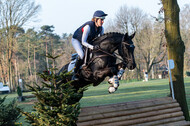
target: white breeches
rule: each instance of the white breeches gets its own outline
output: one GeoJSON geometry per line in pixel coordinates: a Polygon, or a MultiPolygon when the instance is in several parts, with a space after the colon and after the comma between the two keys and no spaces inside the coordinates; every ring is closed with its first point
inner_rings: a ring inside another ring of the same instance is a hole
{"type": "Polygon", "coordinates": [[[72,44],[75,50],[80,57],[80,59],[83,59],[84,58],[84,54],[81,43],[76,39],[72,38],[72,44]]]}

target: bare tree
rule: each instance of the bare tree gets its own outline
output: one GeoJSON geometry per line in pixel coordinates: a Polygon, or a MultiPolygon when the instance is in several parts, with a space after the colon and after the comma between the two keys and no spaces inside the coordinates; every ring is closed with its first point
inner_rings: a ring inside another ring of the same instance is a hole
{"type": "Polygon", "coordinates": [[[131,33],[135,31],[137,31],[137,30],[141,25],[141,24],[143,21],[147,16],[141,9],[137,8],[130,8],[126,5],[122,5],[124,6],[121,6],[116,14],[115,18],[112,20],[108,21],[108,23],[106,29],[107,32],[112,32],[110,31],[125,33],[131,33]]]}
{"type": "Polygon", "coordinates": [[[11,89],[14,89],[15,85],[13,85],[13,81],[16,80],[13,78],[13,74],[15,70],[14,65],[14,63],[13,63],[15,59],[14,55],[15,49],[14,51],[15,39],[17,36],[18,27],[19,28],[23,26],[23,25],[31,20],[35,17],[38,12],[40,8],[40,6],[39,5],[35,5],[35,2],[32,0],[1,0],[0,9],[1,10],[0,15],[0,20],[1,34],[2,34],[4,39],[3,40],[5,48],[6,49],[4,54],[7,60],[3,61],[6,65],[7,63],[7,80],[11,89]]]}
{"type": "Polygon", "coordinates": [[[60,49],[62,50],[57,53],[63,53],[63,55],[58,59],[59,65],[58,67],[60,68],[64,65],[70,62],[71,60],[71,54],[76,53],[73,47],[71,42],[72,36],[72,34],[68,34],[70,35],[67,35],[61,39],[62,44],[60,49]]]}
{"type": "Polygon", "coordinates": [[[187,72],[185,71],[190,71],[190,58],[189,60],[190,52],[190,20],[189,22],[190,16],[190,4],[187,4],[181,9],[180,14],[180,24],[181,36],[184,42],[185,46],[185,50],[186,50],[184,54],[184,71],[187,72]]]}
{"type": "Polygon", "coordinates": [[[141,25],[141,30],[139,30],[135,38],[136,39],[135,43],[137,48],[136,49],[136,55],[138,55],[140,61],[145,64],[145,71],[149,74],[153,66],[154,65],[162,61],[166,54],[166,50],[163,45],[165,41],[163,31],[163,24],[157,23],[159,22],[152,23],[152,21],[148,19],[141,25]]]}

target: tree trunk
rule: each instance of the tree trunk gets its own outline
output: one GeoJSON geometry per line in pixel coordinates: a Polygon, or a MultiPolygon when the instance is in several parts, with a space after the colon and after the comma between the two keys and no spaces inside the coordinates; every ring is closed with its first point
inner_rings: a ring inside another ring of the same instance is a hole
{"type": "Polygon", "coordinates": [[[3,63],[3,59],[1,60],[0,61],[0,68],[1,72],[0,73],[1,79],[4,85],[5,83],[5,76],[4,67],[2,61],[3,63]]]}
{"type": "Polygon", "coordinates": [[[19,81],[18,80],[18,69],[17,65],[18,67],[17,61],[17,57],[15,57],[15,61],[14,66],[15,64],[14,68],[15,66],[15,78],[16,84],[15,82],[16,85],[15,86],[17,87],[19,81]]]}
{"type": "Polygon", "coordinates": [[[172,75],[175,97],[181,107],[186,120],[189,120],[189,112],[187,104],[185,91],[183,74],[184,58],[184,54],[185,48],[184,43],[181,38],[179,24],[179,12],[180,10],[178,5],[177,0],[162,0],[163,5],[164,9],[165,25],[165,36],[167,41],[168,59],[173,59],[175,64],[175,68],[173,69],[172,70],[172,75]]]}
{"type": "Polygon", "coordinates": [[[30,44],[28,40],[28,68],[29,76],[30,80],[29,78],[30,82],[32,82],[32,83],[34,87],[33,80],[33,76],[30,63],[30,44]]]}
{"type": "Polygon", "coordinates": [[[35,81],[37,84],[37,80],[36,69],[36,62],[35,49],[35,45],[34,48],[34,73],[35,81]]]}
{"type": "Polygon", "coordinates": [[[46,59],[47,69],[49,72],[49,67],[48,56],[47,58],[48,54],[48,49],[47,40],[46,42],[46,59]]]}

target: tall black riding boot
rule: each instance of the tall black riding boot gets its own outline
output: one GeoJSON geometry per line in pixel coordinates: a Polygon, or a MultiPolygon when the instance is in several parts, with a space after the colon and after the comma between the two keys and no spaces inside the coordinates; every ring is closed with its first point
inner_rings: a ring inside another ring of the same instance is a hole
{"type": "Polygon", "coordinates": [[[72,78],[72,80],[78,81],[79,79],[78,71],[80,67],[82,64],[82,60],[79,58],[78,58],[75,64],[75,67],[74,72],[72,78]]]}

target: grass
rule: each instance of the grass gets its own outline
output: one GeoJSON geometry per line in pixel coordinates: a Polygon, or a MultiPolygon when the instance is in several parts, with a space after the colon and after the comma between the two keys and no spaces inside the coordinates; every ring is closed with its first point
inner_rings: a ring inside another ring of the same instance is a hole
{"type": "MultiPolygon", "coordinates": [[[[141,100],[154,98],[165,97],[170,94],[169,93],[169,84],[168,79],[164,79],[160,80],[153,80],[146,82],[138,81],[140,82],[130,82],[126,83],[126,81],[120,81],[120,85],[118,90],[115,93],[111,94],[108,93],[108,88],[109,84],[105,83],[100,84],[99,86],[95,87],[90,86],[88,90],[84,92],[84,97],[81,99],[80,104],[81,102],[81,107],[89,106],[93,106],[107,104],[117,103],[124,102],[141,100]]],[[[185,85],[187,102],[189,110],[190,110],[190,78],[185,78],[185,85]]],[[[27,101],[20,103],[19,104],[20,107],[24,108],[24,111],[32,111],[33,101],[35,99],[28,99],[27,101]]],[[[7,102],[17,97],[17,93],[13,93],[8,95],[6,101],[7,102]]],[[[29,126],[24,119],[24,117],[23,117],[17,122],[22,122],[23,126],[29,126]]],[[[29,95],[32,93],[25,93],[22,95],[29,95]]],[[[1,95],[0,97],[2,97],[5,95],[1,95]]]]}
{"type": "Polygon", "coordinates": [[[166,97],[169,93],[169,89],[168,80],[151,80],[153,81],[145,82],[134,82],[128,83],[120,82],[120,86],[118,90],[113,94],[109,94],[108,91],[108,84],[103,84],[97,87],[90,87],[84,94],[84,96],[81,101],[81,105],[82,107],[86,106],[90,106],[107,104],[123,102],[140,100],[144,99],[148,99],[162,97],[166,97]]]}

